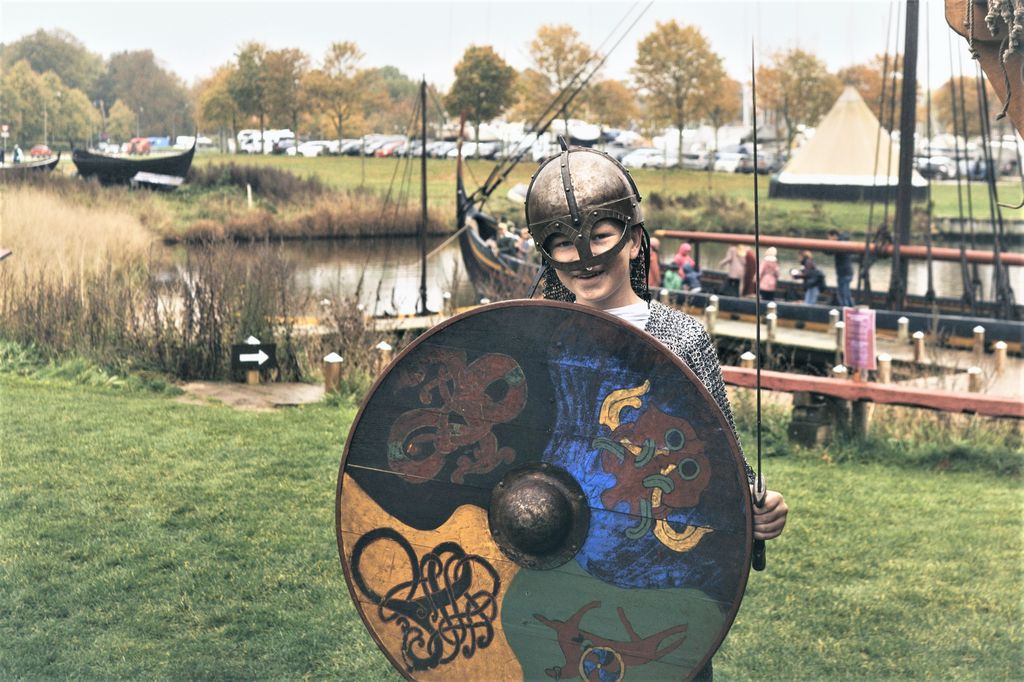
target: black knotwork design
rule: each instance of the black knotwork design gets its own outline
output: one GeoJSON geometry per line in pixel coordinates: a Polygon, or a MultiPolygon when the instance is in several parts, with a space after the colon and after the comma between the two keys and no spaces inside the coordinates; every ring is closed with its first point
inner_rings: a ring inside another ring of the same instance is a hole
{"type": "Polygon", "coordinates": [[[418,559],[410,543],[393,528],[378,528],[363,535],[354,545],[351,562],[351,574],[356,586],[377,607],[379,616],[384,623],[394,622],[401,627],[403,635],[401,654],[408,672],[432,669],[450,662],[460,655],[470,659],[478,648],[483,649],[490,645],[494,636],[493,622],[497,616],[497,597],[500,587],[500,577],[489,562],[477,555],[467,555],[459,544],[452,542],[441,543],[418,559]],[[367,585],[359,564],[363,554],[374,542],[391,541],[398,545],[407,557],[411,574],[410,579],[395,585],[382,596],[367,585]]]}

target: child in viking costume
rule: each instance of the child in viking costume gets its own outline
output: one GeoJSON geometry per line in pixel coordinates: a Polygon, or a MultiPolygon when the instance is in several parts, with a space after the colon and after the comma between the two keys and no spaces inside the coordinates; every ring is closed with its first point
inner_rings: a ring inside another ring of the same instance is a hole
{"type": "MultiPolygon", "coordinates": [[[[527,194],[526,211],[527,226],[543,259],[543,298],[580,304],[608,312],[653,336],[684,361],[708,389],[735,435],[735,425],[715,347],[703,326],[690,315],[651,300],[647,284],[650,254],[649,237],[643,223],[639,193],[629,172],[611,157],[594,149],[563,146],[563,151],[542,164],[534,176],[527,194]]],[[[767,490],[763,505],[754,507],[754,538],[764,540],[779,536],[784,527],[788,510],[781,493],[767,490]]],[[[711,663],[697,679],[711,679],[711,663]]],[[[754,472],[746,465],[749,483],[754,484],[754,472]]]]}

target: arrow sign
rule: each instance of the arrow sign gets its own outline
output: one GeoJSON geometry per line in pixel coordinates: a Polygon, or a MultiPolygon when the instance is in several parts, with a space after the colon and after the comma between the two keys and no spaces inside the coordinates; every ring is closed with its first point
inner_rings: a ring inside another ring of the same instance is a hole
{"type": "Polygon", "coordinates": [[[247,343],[232,345],[231,350],[232,369],[238,369],[251,370],[277,367],[276,344],[261,344],[257,345],[247,343]]]}

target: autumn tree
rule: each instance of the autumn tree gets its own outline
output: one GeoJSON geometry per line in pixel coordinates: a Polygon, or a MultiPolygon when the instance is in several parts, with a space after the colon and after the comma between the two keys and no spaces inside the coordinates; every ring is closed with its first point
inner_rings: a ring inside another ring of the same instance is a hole
{"type": "Polygon", "coordinates": [[[681,26],[674,20],[657,23],[655,30],[643,38],[638,45],[637,59],[632,71],[638,87],[648,105],[648,109],[656,119],[668,121],[678,129],[679,165],[682,161],[683,132],[687,123],[697,120],[706,113],[706,106],[726,76],[721,59],[712,49],[700,30],[694,26],[681,26]]]}
{"type": "Polygon", "coordinates": [[[122,100],[118,100],[109,108],[106,125],[109,138],[116,141],[125,141],[133,137],[136,129],[137,123],[136,113],[127,105],[122,100]]]}
{"type": "Polygon", "coordinates": [[[228,79],[228,90],[239,112],[244,116],[257,118],[260,133],[261,151],[263,140],[268,106],[265,74],[263,64],[267,51],[261,43],[255,42],[245,43],[236,55],[235,66],[228,79]]]}
{"type": "Polygon", "coordinates": [[[100,55],[90,52],[74,35],[62,30],[48,31],[41,29],[6,46],[0,46],[0,65],[5,71],[21,60],[27,61],[32,70],[39,74],[51,71],[57,75],[66,87],[80,90],[90,99],[96,98],[95,87],[104,70],[103,60],[100,55]]]}
{"type": "Polygon", "coordinates": [[[46,102],[49,133],[49,140],[53,142],[66,142],[73,148],[79,143],[83,146],[87,146],[88,140],[100,125],[100,114],[92,105],[87,95],[77,88],[70,88],[63,83],[56,73],[51,71],[42,75],[42,84],[43,88],[42,99],[46,102]]]}
{"type": "Polygon", "coordinates": [[[596,83],[590,90],[583,102],[589,118],[598,121],[601,126],[607,126],[615,128],[628,128],[640,115],[640,110],[635,92],[620,80],[607,79],[596,83]]]}
{"type": "MultiPolygon", "coordinates": [[[[529,48],[532,64],[529,74],[524,82],[531,88],[538,86],[542,87],[525,92],[521,88],[518,95],[532,99],[541,110],[535,118],[557,97],[571,85],[574,90],[583,83],[583,77],[591,75],[584,70],[594,56],[593,50],[581,40],[577,31],[570,24],[544,25],[539,28],[536,38],[531,42],[529,48]]],[[[558,111],[568,132],[568,120],[572,111],[580,105],[579,96],[571,102],[564,96],[558,111]]],[[[586,96],[585,92],[581,90],[580,94],[586,96]]]]}
{"type": "Polygon", "coordinates": [[[236,134],[239,110],[230,92],[229,85],[231,74],[234,68],[232,64],[227,64],[220,67],[209,77],[198,83],[194,92],[194,98],[197,122],[200,127],[205,129],[216,128],[220,134],[222,150],[227,147],[224,143],[225,131],[232,137],[236,134]]]}
{"type": "Polygon", "coordinates": [[[312,108],[328,118],[340,143],[346,126],[356,119],[365,115],[365,111],[370,94],[370,84],[373,80],[370,72],[358,66],[364,55],[352,41],[332,43],[324,57],[321,67],[310,71],[304,81],[304,86],[309,95],[312,108]]]}
{"type": "Polygon", "coordinates": [[[769,64],[759,67],[757,71],[758,107],[773,113],[777,121],[781,121],[785,129],[787,149],[791,149],[799,125],[815,126],[834,104],[843,86],[840,80],[829,72],[823,61],[803,50],[795,48],[788,51],[774,53],[769,64]]]}
{"type": "Polygon", "coordinates": [[[306,107],[306,96],[302,81],[309,69],[309,58],[304,52],[294,47],[266,52],[263,62],[263,72],[267,111],[271,124],[280,127],[291,126],[298,140],[298,121],[300,112],[306,107]]]}
{"type": "Polygon", "coordinates": [[[99,117],[86,95],[80,89],[67,87],[53,71],[42,74],[35,73],[27,60],[20,60],[4,71],[0,79],[4,117],[4,122],[9,124],[12,142],[27,147],[39,142],[86,141],[98,125],[99,117]]]}
{"type": "Polygon", "coordinates": [[[851,65],[840,70],[836,74],[842,84],[851,86],[855,88],[884,127],[891,128],[898,124],[899,117],[898,110],[901,100],[903,73],[903,64],[902,55],[898,54],[893,56],[878,54],[867,63],[851,65]]]}
{"type": "Polygon", "coordinates": [[[184,130],[193,129],[191,101],[186,88],[178,76],[160,66],[151,50],[117,52],[109,58],[106,71],[97,84],[98,99],[102,99],[107,106],[119,99],[138,115],[141,135],[160,134],[174,136],[184,130]]]}
{"type": "MultiPolygon", "coordinates": [[[[981,118],[978,97],[978,80],[970,77],[956,77],[949,80],[932,94],[932,110],[935,121],[947,131],[964,136],[964,120],[966,116],[967,137],[981,135],[981,118]],[[954,123],[954,110],[958,119],[954,123]]],[[[998,99],[993,90],[986,79],[986,90],[988,98],[990,116],[994,117],[998,112],[1000,107],[998,99]]],[[[994,130],[996,124],[993,120],[990,124],[994,130]]]]}
{"type": "Polygon", "coordinates": [[[715,140],[714,145],[715,150],[718,151],[718,132],[721,127],[739,118],[742,113],[742,86],[737,80],[725,76],[706,102],[705,113],[707,119],[714,129],[715,140]]]}
{"type": "Polygon", "coordinates": [[[470,46],[464,53],[462,59],[455,67],[456,78],[445,100],[445,104],[448,110],[457,114],[465,114],[475,127],[476,133],[477,150],[479,153],[480,124],[495,118],[514,102],[515,93],[513,87],[516,75],[515,69],[506,63],[494,50],[491,46],[470,46]]]}

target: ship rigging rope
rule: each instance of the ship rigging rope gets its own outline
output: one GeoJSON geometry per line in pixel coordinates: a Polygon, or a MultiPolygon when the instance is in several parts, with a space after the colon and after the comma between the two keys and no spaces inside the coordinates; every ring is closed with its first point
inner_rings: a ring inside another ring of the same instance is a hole
{"type": "MultiPolygon", "coordinates": [[[[965,141],[964,154],[966,171],[968,159],[967,142],[969,131],[966,104],[966,88],[963,65],[961,56],[958,51],[957,55],[959,72],[959,98],[961,122],[961,128],[965,141]]],[[[971,174],[966,172],[966,190],[968,213],[968,227],[970,231],[970,248],[976,249],[975,219],[973,201],[973,187],[971,174]]],[[[981,286],[978,265],[974,262],[970,267],[970,281],[966,286],[971,292],[970,296],[971,310],[973,314],[981,293],[981,286]]],[[[961,246],[962,250],[966,248],[966,244],[961,246]]],[[[958,161],[958,175],[959,171],[959,159],[958,161]]]]}
{"type": "MultiPolygon", "coordinates": [[[[1006,117],[1011,95],[1011,81],[1005,64],[1014,53],[1024,54],[1024,0],[987,0],[987,11],[984,21],[992,36],[999,36],[1002,28],[1000,19],[1008,29],[1002,37],[999,51],[1001,68],[1007,93],[1006,100],[1000,113],[996,117],[996,121],[1006,117]]],[[[972,57],[977,60],[978,56],[973,44],[973,20],[972,1],[966,3],[966,21],[972,57]]],[[[1024,64],[1019,78],[1024,79],[1024,64]]]]}
{"type": "MultiPolygon", "coordinates": [[[[881,138],[884,129],[883,125],[887,79],[887,75],[889,68],[889,47],[891,36],[893,9],[895,5],[895,0],[890,0],[883,64],[880,82],[880,90],[878,106],[878,132],[875,142],[875,152],[873,168],[872,189],[870,197],[868,218],[865,234],[864,252],[861,256],[859,264],[858,281],[858,291],[871,293],[870,274],[870,269],[876,257],[870,250],[873,236],[875,232],[874,224],[875,190],[877,183],[881,138]]],[[[886,193],[888,193],[888,177],[886,179],[886,193]]],[[[884,133],[891,142],[891,137],[890,133],[884,133]]]]}
{"type": "MultiPolygon", "coordinates": [[[[927,187],[927,218],[925,226],[925,233],[927,253],[927,279],[926,300],[932,304],[934,310],[936,305],[933,272],[932,245],[932,223],[933,211],[931,178],[929,176],[927,187]]],[[[927,149],[926,153],[929,159],[931,158],[932,126],[932,119],[931,102],[932,94],[929,68],[926,74],[926,131],[927,149]]],[[[930,49],[930,33],[929,22],[925,21],[926,39],[926,62],[930,65],[931,54],[930,49]]]]}

